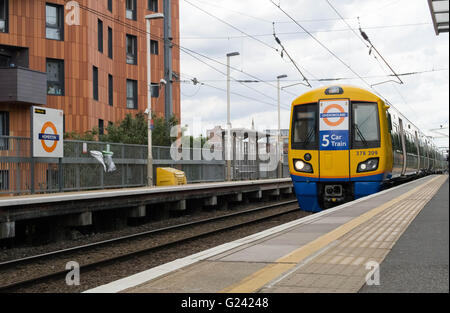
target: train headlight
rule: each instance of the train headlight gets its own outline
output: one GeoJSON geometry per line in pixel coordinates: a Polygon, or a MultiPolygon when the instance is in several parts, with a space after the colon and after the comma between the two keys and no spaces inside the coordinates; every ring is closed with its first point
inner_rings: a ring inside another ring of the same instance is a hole
{"type": "Polygon", "coordinates": [[[325,94],[328,95],[340,95],[344,93],[344,91],[342,87],[337,86],[333,86],[331,87],[327,89],[326,88],[325,94]]]}
{"type": "Polygon", "coordinates": [[[357,171],[358,173],[369,172],[377,170],[379,166],[379,158],[371,158],[359,164],[358,167],[357,171]]]}
{"type": "Polygon", "coordinates": [[[294,160],[294,167],[296,171],[300,172],[309,173],[313,173],[313,168],[311,164],[304,162],[306,161],[300,160],[294,160]]]}

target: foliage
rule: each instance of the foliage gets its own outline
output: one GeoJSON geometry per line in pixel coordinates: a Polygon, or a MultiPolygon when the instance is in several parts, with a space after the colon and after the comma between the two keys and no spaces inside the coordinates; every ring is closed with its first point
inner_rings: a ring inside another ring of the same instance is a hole
{"type": "Polygon", "coordinates": [[[70,140],[89,141],[96,141],[96,139],[98,136],[99,132],[98,127],[94,127],[93,129],[82,134],[79,134],[75,132],[68,132],[64,133],[64,139],[70,140]]]}
{"type": "MultiPolygon", "coordinates": [[[[91,131],[88,131],[83,134],[78,134],[74,132],[64,134],[65,139],[69,139],[85,141],[93,141],[98,140],[104,142],[130,144],[147,145],[148,138],[147,133],[148,126],[147,117],[144,113],[140,112],[134,118],[131,114],[127,114],[124,120],[108,126],[105,130],[105,134],[99,136],[99,131],[98,127],[94,127],[91,131]]],[[[152,133],[152,144],[155,146],[170,146],[175,139],[170,137],[170,129],[178,124],[177,118],[173,115],[168,121],[164,118],[153,115],[153,121],[154,127],[152,133]]]]}
{"type": "Polygon", "coordinates": [[[200,146],[201,148],[205,147],[206,141],[207,143],[207,138],[206,138],[202,136],[195,138],[192,136],[190,136],[190,147],[193,148],[194,148],[194,140],[195,140],[197,145],[199,145],[198,142],[200,142],[200,146]]]}

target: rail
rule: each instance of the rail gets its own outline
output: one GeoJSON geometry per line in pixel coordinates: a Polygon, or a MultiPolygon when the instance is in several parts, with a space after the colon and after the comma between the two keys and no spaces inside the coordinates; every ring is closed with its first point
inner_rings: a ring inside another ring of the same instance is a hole
{"type": "Polygon", "coordinates": [[[294,212],[299,210],[296,200],[292,200],[234,213],[159,229],[113,239],[77,247],[52,252],[40,255],[8,261],[0,263],[0,271],[5,274],[10,271],[15,272],[15,275],[3,275],[4,280],[0,282],[0,292],[9,292],[16,289],[27,286],[54,278],[66,275],[66,271],[58,270],[56,266],[51,266],[56,262],[66,260],[68,255],[73,260],[73,253],[78,253],[83,256],[85,260],[90,260],[80,264],[80,269],[86,269],[125,259],[134,256],[154,251],[165,248],[188,241],[219,233],[227,230],[245,226],[253,223],[260,222],[283,215],[294,212]],[[155,245],[155,235],[167,232],[171,232],[192,227],[200,227],[200,230],[195,231],[190,229],[187,235],[160,243],[155,245]],[[221,226],[217,224],[219,221],[228,220],[246,215],[251,216],[243,221],[239,221],[221,226]],[[124,244],[130,249],[123,253],[116,252],[117,247],[124,244]],[[269,214],[263,214],[255,218],[251,215],[265,212],[263,211],[269,211],[269,214]],[[134,243],[133,240],[147,240],[147,242],[138,244],[134,243]],[[36,274],[36,263],[42,271],[36,274]],[[204,225],[213,225],[213,227],[202,229],[204,225]],[[270,213],[271,208],[276,212],[270,213]],[[292,204],[296,205],[292,209],[292,204]],[[18,279],[17,277],[27,277],[18,279]],[[16,272],[19,268],[19,274],[16,272]],[[96,258],[99,254],[100,258],[96,258]]]}

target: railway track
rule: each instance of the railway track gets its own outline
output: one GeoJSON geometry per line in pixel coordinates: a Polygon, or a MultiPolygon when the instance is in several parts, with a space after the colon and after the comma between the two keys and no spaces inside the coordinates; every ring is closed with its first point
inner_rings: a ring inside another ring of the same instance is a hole
{"type": "Polygon", "coordinates": [[[102,266],[119,261],[160,250],[185,242],[216,234],[221,232],[255,223],[261,222],[299,210],[296,200],[291,200],[248,210],[201,220],[144,232],[71,248],[0,263],[0,292],[11,292],[34,284],[38,284],[59,277],[64,277],[68,272],[65,268],[66,263],[72,261],[78,261],[80,269],[85,271],[95,267],[102,266]],[[169,238],[163,238],[169,234],[169,238]]]}

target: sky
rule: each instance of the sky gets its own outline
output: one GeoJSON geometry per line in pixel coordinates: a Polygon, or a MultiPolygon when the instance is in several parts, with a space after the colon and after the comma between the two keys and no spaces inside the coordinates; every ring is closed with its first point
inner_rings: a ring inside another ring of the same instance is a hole
{"type": "MultiPolygon", "coordinates": [[[[427,0],[274,0],[180,0],[180,45],[189,53],[181,52],[181,99],[182,125],[202,122],[193,132],[194,136],[218,125],[225,126],[227,117],[226,53],[239,52],[239,56],[231,57],[231,77],[235,80],[248,80],[261,82],[242,83],[231,81],[231,120],[233,127],[250,128],[254,119],[256,129],[277,129],[277,76],[287,74],[287,78],[281,80],[281,128],[289,128],[289,110],[293,100],[312,88],[299,84],[304,82],[301,71],[313,88],[329,85],[355,85],[377,93],[390,102],[410,120],[428,135],[442,137],[429,130],[449,126],[449,34],[435,35],[431,15],[427,0]],[[400,77],[404,84],[392,82],[382,83],[389,80],[399,81],[394,77],[388,77],[392,72],[376,53],[369,54],[369,48],[358,30],[360,25],[374,46],[397,74],[420,72],[424,73],[400,77]],[[274,30],[286,52],[281,56],[281,46],[274,40],[274,30]],[[319,81],[319,79],[345,78],[337,81],[319,81]],[[287,55],[292,58],[299,68],[299,72],[287,55]],[[293,18],[298,24],[294,23],[280,8],[293,18]],[[201,84],[191,82],[195,77],[201,84]]],[[[448,130],[439,131],[447,137],[434,139],[438,146],[448,147],[448,130]]]]}

